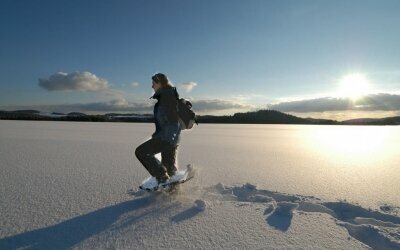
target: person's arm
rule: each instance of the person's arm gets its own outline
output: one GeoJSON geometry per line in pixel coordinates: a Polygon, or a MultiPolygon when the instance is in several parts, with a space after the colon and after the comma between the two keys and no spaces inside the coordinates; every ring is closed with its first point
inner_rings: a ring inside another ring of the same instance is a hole
{"type": "Polygon", "coordinates": [[[162,106],[166,113],[167,118],[169,122],[173,122],[177,121],[177,99],[174,93],[172,92],[167,92],[162,95],[160,99],[160,106],[162,106]]]}

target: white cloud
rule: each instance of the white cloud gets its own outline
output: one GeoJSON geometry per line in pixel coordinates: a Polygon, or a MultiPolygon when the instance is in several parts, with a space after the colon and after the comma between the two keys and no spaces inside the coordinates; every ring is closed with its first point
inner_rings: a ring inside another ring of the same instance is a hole
{"type": "MultiPolygon", "coordinates": [[[[37,109],[41,109],[45,108],[47,110],[51,109],[66,112],[76,111],[87,112],[97,111],[100,112],[151,112],[154,104],[145,101],[142,103],[131,103],[126,100],[126,92],[119,90],[111,89],[106,80],[99,78],[95,75],[89,72],[76,72],[68,74],[68,73],[59,72],[50,76],[49,79],[40,79],[38,84],[42,87],[50,91],[76,90],[77,91],[95,91],[110,98],[112,100],[94,103],[78,104],[52,105],[46,106],[36,106],[37,109]]],[[[223,99],[191,100],[193,104],[195,111],[199,113],[230,113],[242,111],[247,111],[254,108],[254,106],[247,104],[243,98],[227,98],[223,99]]],[[[192,91],[198,84],[194,82],[185,83],[179,84],[179,87],[187,92],[192,91]]],[[[139,82],[133,82],[129,85],[133,87],[139,86],[139,82]]]]}
{"type": "Polygon", "coordinates": [[[130,103],[124,99],[116,99],[106,102],[102,102],[83,104],[78,104],[70,105],[70,108],[75,108],[79,109],[83,111],[87,111],[110,112],[145,112],[150,113],[152,110],[152,105],[149,103],[130,103]]]}
{"type": "Polygon", "coordinates": [[[297,112],[301,113],[314,112],[339,111],[395,111],[400,110],[400,95],[394,94],[389,94],[382,93],[378,94],[373,94],[367,95],[359,99],[354,101],[349,98],[333,98],[331,97],[302,100],[287,102],[283,102],[276,104],[272,104],[268,106],[270,109],[274,109],[283,112],[297,112]]]}
{"type": "Polygon", "coordinates": [[[15,106],[11,108],[15,110],[24,109],[32,109],[47,112],[54,112],[54,111],[66,113],[71,112],[76,112],[93,113],[97,114],[107,112],[125,112],[148,113],[152,113],[153,108],[153,104],[148,102],[138,103],[133,103],[129,102],[123,98],[113,99],[109,101],[102,102],[84,103],[67,104],[51,105],[46,105],[24,106],[15,106]]]}
{"type": "Polygon", "coordinates": [[[129,85],[133,87],[138,87],[140,84],[137,82],[133,82],[129,85]]]}
{"type": "Polygon", "coordinates": [[[178,84],[178,88],[185,90],[187,92],[193,91],[191,90],[198,85],[197,83],[193,82],[189,82],[187,83],[183,83],[179,85],[178,84]]]}
{"type": "Polygon", "coordinates": [[[289,114],[300,117],[305,118],[310,118],[308,117],[323,119],[329,119],[334,120],[341,121],[358,118],[380,118],[389,117],[400,116],[400,111],[355,111],[349,110],[351,111],[336,111],[314,112],[308,112],[306,113],[302,112],[296,113],[298,112],[288,112],[289,114]]]}
{"type": "Polygon", "coordinates": [[[97,77],[96,75],[89,72],[77,72],[69,73],[59,72],[52,75],[47,79],[39,79],[39,86],[49,91],[99,91],[103,90],[108,89],[108,84],[107,80],[97,77]]]}
{"type": "Polygon", "coordinates": [[[127,93],[121,90],[111,89],[105,89],[100,92],[106,96],[116,99],[121,99],[121,98],[125,99],[126,94],[127,93]]]}
{"type": "MultiPolygon", "coordinates": [[[[129,102],[122,96],[115,95],[111,100],[102,102],[82,103],[69,104],[47,105],[17,106],[9,107],[6,108],[10,110],[29,109],[33,109],[46,112],[64,112],[62,113],[74,112],[95,113],[97,114],[107,112],[124,112],[147,113],[153,113],[154,100],[145,99],[139,102],[129,102]]],[[[248,104],[235,102],[236,101],[217,99],[211,100],[190,100],[193,105],[193,108],[197,114],[205,114],[224,115],[231,114],[238,112],[248,111],[254,107],[248,104]]]]}
{"type": "Polygon", "coordinates": [[[218,99],[214,99],[212,100],[192,100],[191,103],[193,104],[193,108],[197,111],[203,112],[210,111],[208,112],[217,111],[234,109],[239,110],[247,110],[253,108],[253,106],[248,104],[241,103],[228,100],[218,99]]]}

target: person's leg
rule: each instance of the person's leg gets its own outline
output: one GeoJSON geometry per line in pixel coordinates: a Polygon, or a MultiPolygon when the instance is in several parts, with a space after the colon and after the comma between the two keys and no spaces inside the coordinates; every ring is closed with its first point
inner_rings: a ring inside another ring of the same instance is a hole
{"type": "Polygon", "coordinates": [[[170,145],[164,149],[161,153],[162,159],[162,164],[166,169],[167,172],[170,177],[174,175],[176,172],[177,170],[176,163],[177,147],[179,147],[174,145],[170,145]]]}
{"type": "Polygon", "coordinates": [[[168,143],[164,142],[157,138],[153,138],[138,146],[135,151],[135,154],[138,159],[148,171],[151,175],[155,177],[159,180],[164,180],[169,177],[166,176],[167,171],[160,162],[154,155],[161,152],[164,150],[168,143]]]}

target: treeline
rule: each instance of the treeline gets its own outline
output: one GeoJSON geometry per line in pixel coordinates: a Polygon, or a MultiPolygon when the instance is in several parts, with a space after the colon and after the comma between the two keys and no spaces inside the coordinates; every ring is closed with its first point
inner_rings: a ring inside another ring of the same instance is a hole
{"type": "MultiPolygon", "coordinates": [[[[101,115],[87,115],[83,113],[73,112],[67,114],[59,113],[53,113],[50,115],[41,115],[39,111],[31,110],[20,110],[18,111],[0,111],[0,119],[7,120],[31,120],[54,121],[74,121],[97,122],[139,122],[143,123],[150,122],[154,122],[153,116],[148,114],[144,115],[132,114],[124,114],[112,113],[101,115]]],[[[305,119],[273,110],[261,110],[256,112],[236,113],[230,116],[213,116],[209,115],[195,117],[199,123],[220,123],[243,124],[337,124],[337,122],[332,120],[310,119],[312,118],[305,119]]]]}
{"type": "Polygon", "coordinates": [[[66,115],[61,113],[52,113],[52,115],[40,115],[40,111],[30,110],[20,110],[16,111],[0,111],[0,120],[26,120],[49,121],[71,121],[94,122],[153,122],[153,116],[135,117],[118,117],[111,115],[113,114],[107,115],[85,115],[87,114],[73,112],[66,115]]]}
{"type": "Polygon", "coordinates": [[[222,123],[245,124],[337,124],[338,122],[333,120],[315,119],[308,118],[308,119],[298,117],[273,110],[261,110],[253,112],[237,113],[231,116],[198,116],[197,119],[200,123],[222,123]]]}
{"type": "Polygon", "coordinates": [[[10,111],[0,111],[0,119],[3,120],[27,120],[48,121],[78,121],[99,122],[106,122],[111,120],[107,117],[103,115],[96,115],[74,116],[45,116],[34,113],[8,112],[10,111]]]}
{"type": "MultiPolygon", "coordinates": [[[[214,123],[237,124],[303,124],[326,125],[400,125],[400,116],[377,119],[356,119],[339,122],[334,120],[323,119],[303,118],[298,117],[273,110],[259,110],[259,111],[240,113],[228,116],[214,116],[210,115],[198,116],[196,118],[199,123],[214,123]]],[[[67,114],[59,113],[53,113],[49,115],[42,115],[39,111],[33,110],[18,110],[16,111],[0,111],[0,120],[31,120],[54,121],[74,121],[97,122],[128,122],[145,123],[154,122],[154,117],[150,114],[128,114],[110,113],[102,115],[87,115],[83,113],[73,112],[67,114]]]]}

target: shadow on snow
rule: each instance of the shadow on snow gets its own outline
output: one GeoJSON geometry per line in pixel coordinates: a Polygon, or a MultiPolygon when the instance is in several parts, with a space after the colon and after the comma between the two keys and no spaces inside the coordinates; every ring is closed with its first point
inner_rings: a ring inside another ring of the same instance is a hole
{"type": "MultiPolygon", "coordinates": [[[[161,209],[165,210],[170,208],[175,205],[167,202],[166,207],[161,208],[157,206],[153,209],[148,209],[152,204],[156,204],[159,201],[157,195],[152,194],[142,197],[138,197],[133,200],[128,201],[104,208],[82,215],[69,219],[58,224],[18,234],[0,239],[0,249],[17,249],[21,248],[38,249],[65,249],[70,248],[79,243],[95,235],[107,230],[122,228],[136,223],[147,215],[155,215],[159,213],[161,209]],[[133,216],[129,216],[129,218],[122,223],[116,223],[120,217],[125,214],[134,211],[138,212],[133,216]]],[[[191,208],[178,214],[171,219],[174,222],[180,222],[191,218],[199,213],[195,212],[191,208]]],[[[131,195],[136,195],[132,193],[131,195]]]]}

